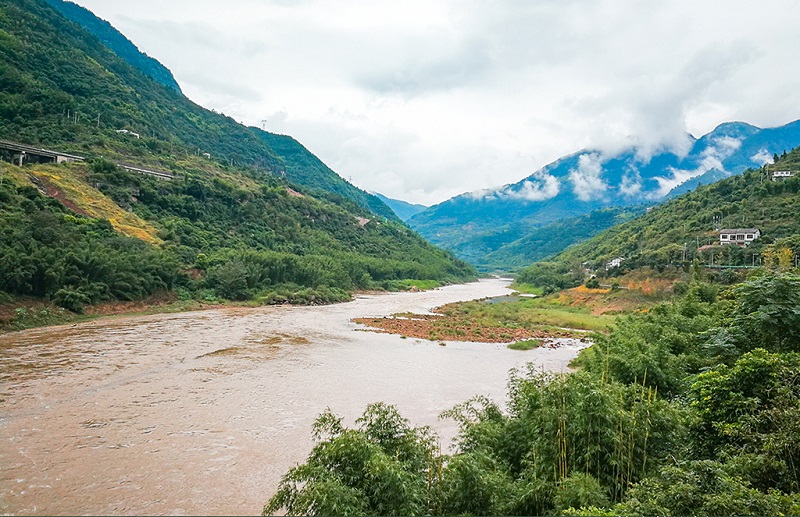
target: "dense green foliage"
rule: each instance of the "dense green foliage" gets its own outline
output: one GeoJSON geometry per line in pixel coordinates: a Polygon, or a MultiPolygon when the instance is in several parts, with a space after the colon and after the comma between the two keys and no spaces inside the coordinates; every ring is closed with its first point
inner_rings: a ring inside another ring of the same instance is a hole
{"type": "Polygon", "coordinates": [[[451,281],[470,279],[473,268],[432,246],[400,223],[375,221],[362,225],[356,217],[338,206],[306,196],[293,196],[276,180],[252,190],[217,179],[190,177],[168,181],[127,172],[101,159],[88,170],[86,180],[119,204],[158,226],[164,243],[158,250],[139,241],[119,236],[107,222],[68,214],[60,202],[44,197],[33,187],[18,188],[4,181],[0,208],[3,232],[0,289],[12,294],[45,297],[66,308],[79,311],[84,304],[111,299],[136,299],[160,289],[179,287],[207,296],[236,300],[256,298],[266,303],[289,301],[301,303],[338,301],[350,297],[346,292],[355,289],[393,288],[395,283],[405,279],[451,281]]]}
{"type": "Polygon", "coordinates": [[[86,11],[79,12],[81,24],[102,27],[91,33],[67,19],[44,0],[0,0],[0,138],[58,148],[79,154],[98,155],[174,171],[195,172],[200,168],[239,166],[249,168],[261,175],[288,175],[294,183],[329,192],[348,200],[364,216],[372,213],[394,219],[391,210],[375,197],[351,185],[318,161],[314,156],[289,137],[280,137],[240,124],[231,118],[196,105],[175,89],[165,86],[143,72],[137,60],[132,67],[130,52],[110,49],[101,41],[126,39],[109,26],[86,11]],[[285,155],[270,147],[267,137],[288,144],[285,155]],[[138,133],[141,138],[115,132],[123,129],[138,133]],[[211,158],[200,159],[207,152],[211,158]]]}
{"type": "Polygon", "coordinates": [[[380,435],[362,425],[376,409],[369,407],[359,429],[346,429],[330,413],[322,416],[316,427],[334,421],[336,432],[321,436],[307,463],[289,471],[264,513],[285,509],[290,514],[342,514],[375,515],[387,512],[422,515],[775,515],[800,513],[800,358],[800,325],[799,310],[800,275],[764,273],[720,294],[712,285],[693,282],[684,297],[623,319],[608,335],[595,335],[595,344],[580,355],[578,373],[545,375],[534,365],[511,373],[507,410],[481,396],[459,405],[444,414],[461,424],[457,453],[444,456],[431,447],[430,432],[413,429],[392,409],[380,404],[382,414],[392,415],[391,431],[380,435]],[[749,339],[721,348],[721,336],[744,334],[749,339]],[[400,442],[406,450],[420,451],[414,456],[397,453],[383,444],[400,442]]]}
{"type": "Polygon", "coordinates": [[[357,421],[358,429],[347,429],[342,424],[342,420],[329,412],[323,413],[314,424],[314,436],[320,442],[311,454],[307,463],[292,469],[287,475],[280,490],[265,509],[265,513],[271,513],[283,507],[291,515],[416,515],[426,513],[432,482],[428,478],[436,472],[437,452],[436,442],[429,428],[411,428],[393,407],[378,403],[369,406],[357,421]]]}
{"type": "Polygon", "coordinates": [[[141,52],[134,44],[107,22],[98,18],[90,11],[72,2],[65,0],[47,0],[49,4],[59,11],[67,18],[78,24],[95,36],[118,55],[131,65],[163,85],[180,92],[180,87],[170,71],[156,60],[141,52]]]}
{"type": "Polygon", "coordinates": [[[51,298],[57,305],[81,313],[85,305],[107,300],[130,300],[140,298],[159,290],[173,289],[179,276],[178,262],[172,254],[152,247],[139,240],[119,235],[107,221],[74,216],[57,201],[43,196],[33,187],[18,188],[0,177],[0,292],[51,298]]]}
{"type": "MultiPolygon", "coordinates": [[[[584,265],[600,276],[612,276],[642,267],[661,269],[671,266],[687,268],[696,258],[701,265],[745,266],[762,265],[785,269],[793,264],[795,255],[800,254],[800,171],[794,177],[772,181],[768,178],[771,170],[800,170],[800,147],[780,157],[776,163],[760,170],[752,170],[697,189],[670,201],[633,220],[617,225],[594,237],[570,248],[552,259],[555,265],[545,267],[548,271],[556,270],[562,275],[561,279],[543,277],[543,265],[536,264],[521,272],[518,278],[520,282],[561,287],[577,285],[582,282],[584,265]],[[763,236],[746,247],[723,245],[700,250],[701,246],[719,243],[718,228],[751,228],[759,228],[763,236]],[[604,264],[619,257],[624,259],[620,267],[607,271],[604,264]]],[[[719,271],[713,276],[722,283],[729,283],[737,277],[730,271],[719,271]]]]}

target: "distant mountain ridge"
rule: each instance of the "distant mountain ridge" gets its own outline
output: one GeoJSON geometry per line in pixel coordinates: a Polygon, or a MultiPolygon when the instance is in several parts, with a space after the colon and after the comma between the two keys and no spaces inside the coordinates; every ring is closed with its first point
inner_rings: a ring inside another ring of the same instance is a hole
{"type": "Polygon", "coordinates": [[[408,220],[410,226],[432,242],[451,250],[459,257],[476,262],[476,255],[487,255],[527,235],[532,229],[604,208],[659,203],[703,183],[708,183],[742,172],[750,167],[759,167],[772,160],[773,155],[800,145],[800,120],[779,127],[764,129],[741,122],[724,123],[699,139],[690,136],[690,146],[686,156],[681,156],[670,150],[662,150],[649,156],[640,148],[630,148],[612,156],[598,150],[583,150],[555,161],[514,184],[462,194],[430,208],[408,220]],[[483,244],[488,240],[495,241],[488,249],[483,244]]]}
{"type": "Polygon", "coordinates": [[[414,204],[401,200],[390,198],[374,191],[372,194],[377,197],[392,209],[392,210],[402,221],[407,221],[412,217],[428,208],[426,205],[414,204]]]}

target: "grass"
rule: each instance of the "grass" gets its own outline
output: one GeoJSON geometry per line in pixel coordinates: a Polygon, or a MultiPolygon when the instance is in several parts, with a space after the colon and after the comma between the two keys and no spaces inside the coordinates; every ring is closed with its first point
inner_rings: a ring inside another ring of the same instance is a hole
{"type": "Polygon", "coordinates": [[[602,314],[598,315],[592,314],[588,307],[566,305],[551,297],[534,299],[522,298],[516,301],[493,304],[489,304],[478,302],[468,302],[445,305],[437,311],[444,315],[464,319],[484,327],[526,328],[541,327],[549,327],[575,329],[593,331],[603,331],[608,330],[615,320],[615,316],[602,314]]]}
{"type": "Polygon", "coordinates": [[[109,302],[87,307],[87,314],[78,314],[56,306],[48,302],[32,298],[14,298],[5,301],[0,295],[0,334],[34,328],[58,325],[80,323],[101,318],[184,312],[223,307],[257,307],[261,305],[253,301],[239,302],[222,301],[208,302],[197,300],[175,300],[151,298],[133,302],[109,302]]]}
{"type": "Polygon", "coordinates": [[[530,350],[538,347],[542,344],[542,340],[536,339],[529,340],[519,341],[507,345],[507,348],[514,350],[518,350],[523,351],[530,350]]]}
{"type": "Polygon", "coordinates": [[[581,331],[606,332],[613,326],[619,316],[648,308],[658,302],[658,297],[650,296],[636,290],[623,290],[613,291],[580,287],[536,298],[520,297],[512,301],[493,303],[479,301],[461,302],[445,305],[436,309],[437,316],[404,313],[388,318],[359,318],[354,321],[386,332],[435,341],[445,339],[463,341],[512,343],[511,348],[538,346],[537,339],[548,337],[572,337],[585,335],[581,331]]]}
{"type": "Polygon", "coordinates": [[[416,289],[422,291],[431,290],[444,285],[440,282],[435,280],[424,280],[406,279],[404,280],[395,280],[387,282],[386,289],[392,291],[404,291],[416,289]]]}
{"type": "Polygon", "coordinates": [[[513,283],[510,288],[524,294],[532,294],[540,296],[544,294],[544,288],[540,287],[530,284],[521,284],[513,283]]]}

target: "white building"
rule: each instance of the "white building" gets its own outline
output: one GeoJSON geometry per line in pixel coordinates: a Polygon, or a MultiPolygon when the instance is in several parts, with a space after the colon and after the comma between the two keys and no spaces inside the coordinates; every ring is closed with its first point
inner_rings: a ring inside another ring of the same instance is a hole
{"type": "Polygon", "coordinates": [[[777,179],[782,178],[788,178],[793,176],[794,175],[794,171],[782,170],[780,171],[773,171],[772,174],[772,181],[777,181],[777,179]]]}
{"type": "Polygon", "coordinates": [[[126,134],[134,137],[138,139],[140,139],[140,135],[139,134],[132,131],[130,131],[126,129],[118,129],[120,130],[115,130],[117,133],[122,134],[126,134]]]}
{"type": "Polygon", "coordinates": [[[760,230],[756,228],[744,228],[742,229],[724,229],[720,230],[720,244],[736,244],[744,247],[761,236],[760,230]]]}
{"type": "Polygon", "coordinates": [[[611,269],[615,267],[620,267],[622,262],[624,261],[624,257],[618,257],[606,263],[605,269],[607,270],[611,269]]]}

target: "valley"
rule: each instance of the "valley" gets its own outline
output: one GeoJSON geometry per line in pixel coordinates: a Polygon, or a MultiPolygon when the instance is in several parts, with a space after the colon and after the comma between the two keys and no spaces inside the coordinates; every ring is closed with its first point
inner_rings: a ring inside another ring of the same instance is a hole
{"type": "Polygon", "coordinates": [[[0,0],[0,431],[0,514],[187,515],[800,515],[800,126],[791,51],[798,8],[785,3],[767,15],[754,4],[725,5],[725,14],[705,5],[609,3],[369,4],[262,2],[228,6],[202,0],[148,4],[106,0],[0,0]],[[143,50],[162,52],[169,68],[143,50]],[[110,15],[114,26],[88,8],[110,15]]]}

